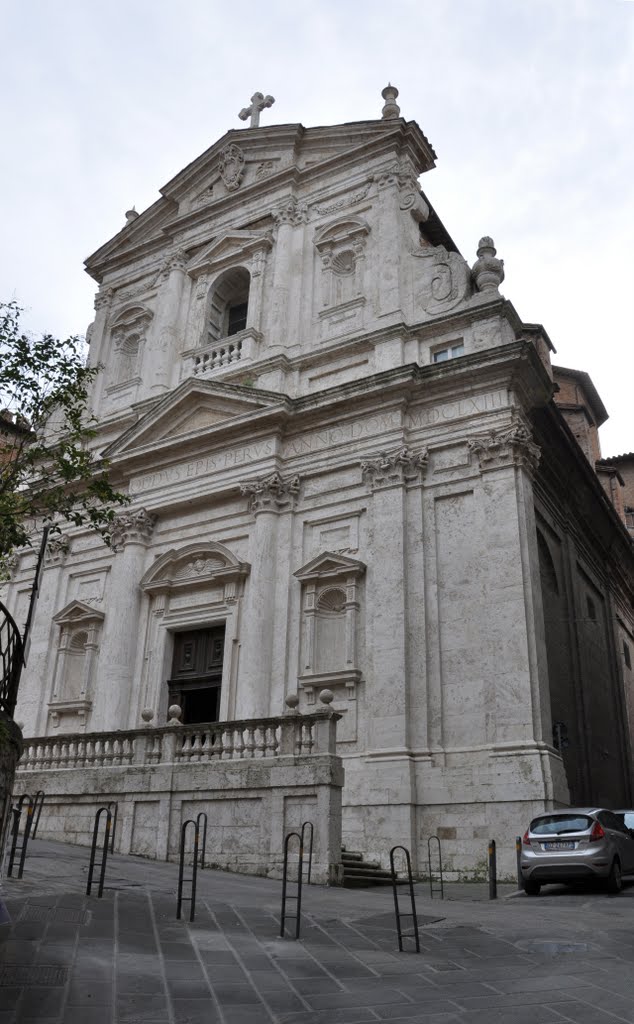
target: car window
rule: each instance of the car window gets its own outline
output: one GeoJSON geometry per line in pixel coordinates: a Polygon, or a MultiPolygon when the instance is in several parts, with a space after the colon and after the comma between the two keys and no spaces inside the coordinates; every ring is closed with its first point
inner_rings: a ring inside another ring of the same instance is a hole
{"type": "Polygon", "coordinates": [[[610,811],[604,810],[596,815],[597,818],[606,828],[618,831],[624,833],[627,831],[623,821],[618,815],[610,811]]]}
{"type": "Polygon", "coordinates": [[[620,812],[614,812],[615,816],[621,824],[622,830],[628,831],[629,830],[634,830],[634,812],[620,812]]]}
{"type": "Polygon", "coordinates": [[[542,816],[533,820],[529,827],[529,831],[536,835],[543,835],[560,834],[564,832],[582,832],[587,830],[592,827],[593,821],[590,817],[583,815],[557,814],[559,815],[552,815],[542,816]]]}

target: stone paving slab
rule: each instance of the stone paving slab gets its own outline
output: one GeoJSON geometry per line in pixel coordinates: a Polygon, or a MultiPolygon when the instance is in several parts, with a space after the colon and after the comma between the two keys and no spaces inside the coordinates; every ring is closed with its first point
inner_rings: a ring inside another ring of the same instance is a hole
{"type": "Polygon", "coordinates": [[[5,880],[3,890],[11,918],[0,939],[0,1024],[329,1024],[366,1024],[370,1021],[397,1024],[524,1024],[634,1022],[634,887],[615,898],[596,892],[544,891],[544,895],[487,901],[485,886],[475,887],[461,899],[465,886],[448,887],[449,899],[431,901],[425,886],[416,886],[422,953],[398,953],[391,890],[305,889],[301,940],[279,938],[280,882],[209,871],[200,873],[196,921],[175,920],[176,866],[113,856],[103,900],[84,896],[88,851],[84,848],[34,841],[22,881],[5,880]]]}

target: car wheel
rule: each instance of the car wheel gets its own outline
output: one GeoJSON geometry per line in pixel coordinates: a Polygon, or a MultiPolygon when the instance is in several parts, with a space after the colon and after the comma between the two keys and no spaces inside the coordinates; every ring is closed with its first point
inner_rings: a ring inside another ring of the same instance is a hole
{"type": "Polygon", "coordinates": [[[622,889],[622,880],[621,869],[619,861],[615,859],[612,864],[607,881],[607,888],[608,892],[615,894],[620,892],[622,889]]]}
{"type": "Polygon", "coordinates": [[[529,880],[525,880],[523,883],[524,893],[530,896],[535,896],[539,895],[541,887],[540,883],[536,881],[529,880]]]}

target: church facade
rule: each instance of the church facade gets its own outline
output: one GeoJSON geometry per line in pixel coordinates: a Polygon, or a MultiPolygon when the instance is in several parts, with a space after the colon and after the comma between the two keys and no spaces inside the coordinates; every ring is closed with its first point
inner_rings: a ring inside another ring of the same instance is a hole
{"type": "MultiPolygon", "coordinates": [[[[402,118],[391,86],[380,119],[330,127],[255,126],[230,131],[162,188],[160,199],[87,259],[87,270],[99,285],[90,337],[90,363],[103,365],[91,397],[99,447],[109,461],[112,481],[132,502],[113,522],[111,548],[79,529],[50,545],[17,715],[26,738],[68,738],[165,726],[170,706],[183,725],[270,719],[296,707],[305,716],[324,708],[323,690],[338,714],[336,751],[344,766],[343,837],[347,846],[383,860],[393,843],[406,843],[423,871],[429,834],[440,835],[448,868],[469,873],[490,835],[511,842],[535,812],[573,801],[631,805],[632,675],[625,653],[633,648],[633,545],[594,469],[600,453],[585,450],[553,397],[557,387],[549,337],[539,325],[524,323],[499,289],[505,274],[491,238],[481,238],[472,266],[462,257],[418,181],[435,166],[435,152],[418,125],[402,118]]],[[[24,614],[33,559],[22,555],[7,599],[17,621],[24,614]]]]}

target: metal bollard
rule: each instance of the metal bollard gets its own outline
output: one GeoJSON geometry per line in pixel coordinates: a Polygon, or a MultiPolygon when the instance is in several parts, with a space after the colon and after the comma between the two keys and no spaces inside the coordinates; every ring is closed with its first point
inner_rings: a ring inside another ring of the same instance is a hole
{"type": "Polygon", "coordinates": [[[497,899],[497,876],[496,853],[496,845],[495,840],[490,840],[488,847],[488,860],[489,882],[489,899],[497,899]]]}
{"type": "Polygon", "coordinates": [[[521,836],[517,836],[515,842],[517,874],[517,881],[518,889],[523,889],[523,882],[521,870],[521,860],[522,838],[521,836]]]}

